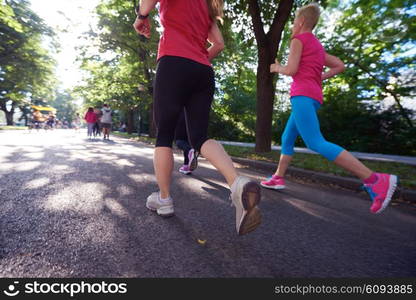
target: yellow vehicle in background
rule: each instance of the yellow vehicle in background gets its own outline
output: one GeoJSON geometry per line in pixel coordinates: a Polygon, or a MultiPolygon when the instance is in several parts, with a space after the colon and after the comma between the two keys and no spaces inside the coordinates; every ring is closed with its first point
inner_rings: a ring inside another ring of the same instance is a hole
{"type": "Polygon", "coordinates": [[[49,129],[53,129],[56,121],[56,109],[52,107],[38,106],[32,105],[33,112],[31,121],[29,125],[29,130],[34,129],[43,129],[47,130],[49,129]]]}

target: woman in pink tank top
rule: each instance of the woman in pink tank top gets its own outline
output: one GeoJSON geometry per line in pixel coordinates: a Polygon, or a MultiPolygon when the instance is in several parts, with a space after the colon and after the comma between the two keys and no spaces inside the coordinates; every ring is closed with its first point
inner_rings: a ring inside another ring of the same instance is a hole
{"type": "Polygon", "coordinates": [[[373,172],[347,151],[339,146],[325,140],[320,130],[317,111],[323,102],[322,87],[322,81],[336,75],[344,70],[344,63],[335,56],[327,54],[319,41],[312,32],[319,19],[320,11],[319,6],[314,3],[301,8],[296,12],[296,16],[292,30],[292,38],[287,66],[281,66],[278,61],[270,66],[270,71],[285,75],[292,76],[293,80],[290,91],[292,111],[282,136],[282,148],[279,163],[275,174],[260,183],[263,187],[273,189],[285,189],[284,176],[294,153],[294,145],[299,134],[310,149],[321,154],[329,160],[360,178],[363,182],[365,188],[373,202],[370,209],[371,213],[379,213],[386,208],[391,199],[397,184],[397,176],[393,175],[373,172]],[[327,72],[323,72],[325,66],[330,68],[327,72]]]}

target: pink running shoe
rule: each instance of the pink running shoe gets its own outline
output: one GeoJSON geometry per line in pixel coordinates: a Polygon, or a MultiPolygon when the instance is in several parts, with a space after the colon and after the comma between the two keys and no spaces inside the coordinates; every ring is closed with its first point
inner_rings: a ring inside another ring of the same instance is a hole
{"type": "Polygon", "coordinates": [[[369,195],[372,201],[372,204],[370,208],[370,212],[377,214],[383,211],[387,207],[390,202],[395,190],[397,186],[398,179],[396,175],[387,174],[381,173],[376,173],[377,181],[373,184],[364,184],[364,189],[369,195]]]}
{"type": "Polygon", "coordinates": [[[265,187],[266,188],[278,190],[283,189],[285,189],[285,182],[284,178],[274,175],[266,179],[265,181],[261,181],[261,186],[265,187]]]}
{"type": "Polygon", "coordinates": [[[183,165],[179,170],[180,173],[187,175],[192,173],[188,165],[183,165]]]}

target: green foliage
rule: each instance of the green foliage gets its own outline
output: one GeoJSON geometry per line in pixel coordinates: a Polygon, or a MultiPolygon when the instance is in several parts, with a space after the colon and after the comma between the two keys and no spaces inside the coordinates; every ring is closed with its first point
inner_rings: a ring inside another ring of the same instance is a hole
{"type": "Polygon", "coordinates": [[[97,28],[90,31],[86,37],[90,42],[90,46],[82,48],[78,59],[81,61],[81,68],[86,71],[83,85],[76,87],[75,91],[85,100],[85,106],[99,106],[106,102],[114,109],[120,110],[125,114],[130,111],[139,111],[143,119],[148,112],[152,97],[152,83],[156,65],[157,44],[159,39],[156,21],[152,22],[152,36],[150,40],[145,39],[137,35],[132,26],[135,19],[135,1],[104,0],[97,6],[96,10],[99,20],[97,28]],[[100,55],[95,54],[98,50],[100,55]]]}
{"type": "Polygon", "coordinates": [[[56,109],[57,109],[57,113],[56,115],[58,119],[62,121],[66,121],[70,124],[71,124],[76,114],[78,107],[75,105],[74,100],[75,100],[72,95],[70,91],[56,91],[56,97],[50,103],[50,105],[56,109]]]}
{"type": "MultiPolygon", "coordinates": [[[[328,34],[328,25],[323,19],[318,27],[318,35],[329,53],[339,56],[346,63],[347,71],[324,83],[325,103],[319,113],[322,131],[327,139],[350,150],[373,152],[415,154],[414,112],[404,108],[401,102],[405,99],[414,99],[415,91],[414,53],[415,17],[410,11],[416,9],[411,2],[403,0],[319,1],[328,16],[337,16],[333,35],[328,34]],[[381,103],[388,96],[395,104],[389,108],[382,107],[381,103]],[[396,28],[407,28],[402,33],[396,28]]],[[[135,1],[103,0],[97,8],[99,19],[98,27],[89,32],[88,38],[94,46],[82,49],[80,56],[82,67],[86,72],[85,84],[77,88],[77,92],[86,99],[86,105],[98,105],[108,101],[115,108],[125,112],[141,110],[147,116],[152,94],[151,86],[155,70],[158,35],[156,19],[152,23],[152,38],[149,42],[137,36],[132,27],[135,1]],[[140,93],[136,88],[139,84],[144,88],[140,93]],[[100,54],[96,55],[97,46],[100,54]]],[[[248,12],[249,0],[237,1],[226,1],[224,23],[221,27],[227,47],[213,63],[216,73],[217,88],[212,110],[209,131],[211,137],[225,140],[250,141],[255,140],[255,122],[261,115],[256,115],[257,105],[256,100],[258,79],[256,72],[258,61],[257,42],[254,37],[251,17],[248,12]]],[[[290,113],[286,105],[290,79],[280,76],[275,78],[277,82],[276,101],[274,105],[273,130],[273,141],[280,144],[280,137],[290,113]]],[[[279,60],[285,61],[290,40],[290,24],[297,8],[309,1],[295,1],[289,20],[285,27],[277,56],[279,60]]],[[[262,25],[266,33],[272,24],[279,1],[258,1],[261,11],[262,25]]],[[[304,146],[300,139],[297,145],[304,146]]]]}
{"type": "Polygon", "coordinates": [[[254,140],[255,115],[256,105],[255,99],[256,95],[256,75],[253,70],[253,66],[256,61],[256,49],[252,39],[246,42],[243,32],[232,30],[233,23],[229,16],[228,10],[224,19],[224,23],[221,28],[224,38],[226,46],[220,56],[215,59],[213,63],[216,74],[216,83],[217,89],[212,107],[213,111],[211,115],[209,131],[210,137],[228,140],[254,140]]]}
{"type": "Polygon", "coordinates": [[[0,46],[0,109],[4,111],[6,115],[8,123],[12,124],[14,109],[19,106],[23,110],[36,99],[42,99],[46,101],[52,97],[56,80],[53,72],[55,63],[50,54],[50,50],[46,49],[43,45],[44,38],[48,37],[50,42],[49,48],[52,49],[57,46],[53,39],[54,32],[42,22],[44,21],[38,17],[29,7],[29,2],[25,0],[9,0],[0,2],[0,35],[2,39],[0,46]]]}
{"type": "Polygon", "coordinates": [[[336,25],[333,37],[321,34],[321,38],[326,46],[328,52],[341,58],[346,64],[347,70],[324,84],[325,103],[320,111],[321,127],[327,139],[336,143],[350,150],[370,152],[414,155],[416,147],[415,129],[415,111],[403,108],[402,101],[406,99],[414,99],[416,92],[415,53],[408,50],[415,46],[415,15],[410,12],[412,8],[409,1],[402,0],[388,1],[370,0],[372,1],[354,1],[346,7],[335,7],[343,12],[336,25]],[[389,108],[380,103],[388,97],[395,103],[389,108]]]}

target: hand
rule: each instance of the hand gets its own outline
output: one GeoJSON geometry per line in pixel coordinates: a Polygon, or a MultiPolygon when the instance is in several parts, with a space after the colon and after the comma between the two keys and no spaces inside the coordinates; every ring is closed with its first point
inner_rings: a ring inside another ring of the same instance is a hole
{"type": "Polygon", "coordinates": [[[279,71],[279,67],[280,69],[281,65],[278,61],[277,59],[276,59],[274,64],[271,64],[270,67],[270,72],[273,73],[278,73],[279,71]]]}
{"type": "Polygon", "coordinates": [[[150,27],[149,17],[145,19],[140,19],[137,17],[133,25],[134,28],[137,33],[146,37],[146,38],[150,38],[150,31],[151,25],[150,27]]]}

